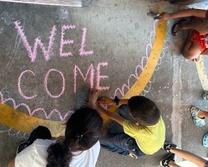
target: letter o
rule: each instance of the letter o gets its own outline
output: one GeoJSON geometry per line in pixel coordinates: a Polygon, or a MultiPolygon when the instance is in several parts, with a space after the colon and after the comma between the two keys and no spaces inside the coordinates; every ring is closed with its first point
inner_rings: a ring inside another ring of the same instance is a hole
{"type": "Polygon", "coordinates": [[[54,69],[50,69],[46,74],[44,82],[44,86],[48,95],[53,98],[58,98],[64,93],[65,87],[65,79],[63,73],[61,71],[54,69]],[[51,72],[56,72],[60,74],[62,78],[63,82],[62,89],[60,93],[61,94],[55,95],[53,95],[49,92],[47,84],[48,84],[48,77],[51,72]]]}

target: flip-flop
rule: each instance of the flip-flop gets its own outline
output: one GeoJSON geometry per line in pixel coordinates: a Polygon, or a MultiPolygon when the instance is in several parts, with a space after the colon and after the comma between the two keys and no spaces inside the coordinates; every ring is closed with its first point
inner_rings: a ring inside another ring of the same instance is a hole
{"type": "Polygon", "coordinates": [[[200,56],[199,56],[196,58],[192,59],[193,62],[198,62],[200,60],[200,56]]]}
{"type": "Polygon", "coordinates": [[[202,142],[204,147],[208,147],[208,133],[206,133],[203,137],[203,141],[202,142]]]}
{"type": "Polygon", "coordinates": [[[201,110],[195,106],[192,106],[190,109],[190,110],[192,117],[193,123],[198,127],[203,127],[205,124],[205,118],[199,118],[198,116],[198,112],[201,110]]]}
{"type": "Polygon", "coordinates": [[[172,27],[171,32],[173,36],[176,36],[178,32],[180,32],[182,30],[179,28],[179,24],[186,21],[186,20],[185,18],[183,18],[174,24],[172,27]],[[176,29],[176,27],[178,28],[176,29]],[[178,26],[178,27],[177,26],[178,26]]]}
{"type": "Polygon", "coordinates": [[[203,94],[203,99],[206,101],[208,101],[208,92],[207,92],[203,94]]]}

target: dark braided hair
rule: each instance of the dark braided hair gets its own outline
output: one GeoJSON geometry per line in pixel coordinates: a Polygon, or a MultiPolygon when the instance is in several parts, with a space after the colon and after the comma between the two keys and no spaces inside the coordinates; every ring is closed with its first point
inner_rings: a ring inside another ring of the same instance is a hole
{"type": "Polygon", "coordinates": [[[97,111],[91,108],[85,107],[86,108],[81,108],[74,112],[66,124],[65,137],[63,144],[57,143],[50,145],[47,151],[48,153],[47,162],[49,163],[45,166],[47,167],[68,167],[72,159],[72,155],[71,151],[83,151],[88,149],[92,147],[99,139],[101,135],[101,133],[103,121],[101,117],[97,111]]]}

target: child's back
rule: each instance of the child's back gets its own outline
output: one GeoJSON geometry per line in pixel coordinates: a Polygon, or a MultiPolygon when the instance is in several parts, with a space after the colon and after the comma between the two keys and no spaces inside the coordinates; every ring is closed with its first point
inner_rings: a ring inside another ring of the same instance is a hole
{"type": "Polygon", "coordinates": [[[137,144],[143,153],[147,154],[153,154],[159,150],[162,146],[164,144],[165,138],[165,125],[162,118],[160,114],[160,112],[155,103],[149,99],[143,96],[135,96],[131,98],[130,98],[128,102],[129,111],[135,121],[134,123],[129,121],[130,120],[125,120],[123,123],[123,128],[125,133],[135,139],[137,144]]]}

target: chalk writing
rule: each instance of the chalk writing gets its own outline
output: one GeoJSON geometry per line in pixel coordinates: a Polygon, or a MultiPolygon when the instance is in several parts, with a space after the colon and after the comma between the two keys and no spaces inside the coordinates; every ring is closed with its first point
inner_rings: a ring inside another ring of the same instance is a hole
{"type": "Polygon", "coordinates": [[[72,53],[70,51],[67,53],[63,53],[63,46],[68,44],[69,45],[74,43],[74,40],[64,40],[65,30],[69,29],[73,29],[76,27],[72,25],[73,26],[64,25],[62,28],[61,34],[60,49],[60,57],[65,57],[72,56],[72,53]]]}
{"type": "Polygon", "coordinates": [[[41,40],[42,39],[36,38],[34,43],[33,50],[32,49],[32,48],[29,43],[26,36],[25,35],[25,34],[22,27],[21,28],[20,23],[19,21],[15,21],[14,23],[19,35],[22,40],[25,47],[29,54],[29,56],[31,60],[31,62],[35,62],[37,53],[37,47],[39,46],[42,50],[44,54],[45,59],[46,61],[50,60],[50,54],[52,50],[53,40],[54,42],[54,37],[56,33],[56,27],[54,26],[52,27],[51,34],[49,38],[49,42],[47,50],[44,45],[41,40]]]}
{"type": "MultiPolygon", "coordinates": [[[[105,67],[108,66],[108,62],[102,62],[97,65],[97,68],[94,67],[93,64],[90,65],[85,76],[83,73],[77,65],[74,66],[74,90],[76,93],[76,85],[78,74],[79,73],[84,81],[85,82],[90,82],[90,87],[94,87],[95,72],[97,78],[96,87],[104,89],[104,88],[109,89],[109,87],[108,86],[104,87],[100,86],[100,80],[103,79],[108,79],[108,76],[102,75],[100,75],[101,67],[101,66],[105,67]]],[[[26,104],[24,103],[16,104],[14,99],[12,98],[4,98],[2,93],[0,91],[0,99],[2,103],[6,103],[8,101],[12,101],[13,103],[14,109],[16,109],[21,106],[26,108],[30,116],[38,112],[43,112],[45,116],[46,120],[51,118],[52,114],[58,114],[60,120],[65,120],[67,116],[74,112],[70,111],[69,111],[63,115],[62,115],[60,111],[54,108],[51,112],[47,111],[43,108],[37,108],[33,110],[26,104]]],[[[33,77],[35,78],[35,73],[30,70],[26,70],[21,73],[21,74],[18,80],[18,84],[20,88],[18,89],[22,97],[22,95],[30,99],[35,98],[38,94],[37,95],[29,96],[24,95],[23,91],[21,89],[21,80],[24,79],[24,75],[28,75],[29,74],[33,77]]],[[[138,71],[136,70],[140,69],[143,70],[144,68],[144,62],[145,58],[142,58],[142,62],[137,66],[135,70],[135,74],[131,74],[128,80],[128,86],[130,89],[130,79],[133,77],[139,77],[138,71]]],[[[48,78],[48,77],[51,72],[55,72],[59,73],[62,77],[62,82],[63,82],[65,82],[64,76],[61,71],[53,69],[50,69],[46,74],[45,79],[48,78]]],[[[148,52],[152,47],[152,42],[151,40],[155,34],[152,32],[150,38],[150,42],[151,43],[146,46],[146,58],[147,60],[149,58],[147,54],[149,54],[148,52]]],[[[119,92],[117,87],[115,93],[119,92]]],[[[62,89],[61,93],[58,95],[62,95],[62,93],[64,89],[62,89]]],[[[45,81],[44,85],[47,85],[47,82],[45,81]]],[[[150,91],[150,87],[148,87],[148,91],[150,91]]],[[[63,83],[63,87],[66,85],[63,83]]],[[[58,96],[56,95],[51,95],[53,96],[58,96]]],[[[51,96],[50,95],[48,92],[49,96],[51,96]]]]}
{"type": "Polygon", "coordinates": [[[101,76],[100,73],[100,66],[108,66],[108,63],[106,62],[102,62],[104,63],[99,63],[97,69],[97,80],[96,89],[99,90],[109,90],[109,87],[101,87],[100,84],[100,80],[103,79],[108,79],[109,77],[105,75],[101,76]]]}
{"type": "Polygon", "coordinates": [[[47,93],[50,97],[54,98],[58,98],[64,93],[65,87],[65,79],[63,73],[61,71],[54,69],[50,69],[47,73],[45,77],[44,86],[47,93]],[[62,81],[63,85],[62,84],[62,89],[59,95],[52,95],[48,89],[47,82],[48,84],[48,78],[49,74],[53,71],[54,72],[58,72],[61,76],[62,77],[62,81]]]}
{"type": "MultiPolygon", "coordinates": [[[[52,98],[58,98],[64,93],[65,89],[65,79],[64,74],[60,71],[56,69],[51,69],[46,73],[44,81],[44,87],[48,95],[52,98]],[[57,95],[52,95],[49,90],[48,87],[48,80],[49,74],[52,72],[56,72],[60,74],[62,78],[62,85],[61,92],[57,95]]],[[[85,83],[88,78],[89,78],[90,87],[91,88],[95,87],[94,86],[94,78],[95,70],[93,64],[91,64],[87,71],[86,75],[84,77],[84,75],[78,66],[76,64],[75,66],[73,72],[74,70],[74,93],[76,93],[77,87],[77,73],[78,71],[84,81],[85,83]],[[89,75],[89,77],[87,76],[89,75]]],[[[96,69],[97,74],[96,83],[96,89],[101,90],[107,90],[111,87],[107,86],[100,86],[100,80],[102,79],[106,79],[110,78],[106,75],[101,75],[100,71],[102,65],[103,67],[108,66],[108,63],[106,62],[102,62],[98,64],[96,69]]],[[[36,97],[37,95],[30,96],[26,96],[23,92],[21,88],[21,83],[23,75],[25,75],[29,73],[32,73],[33,76],[35,76],[34,72],[30,70],[24,70],[20,75],[18,79],[18,89],[19,93],[23,98],[28,99],[32,99],[36,97]]]]}
{"type": "Polygon", "coordinates": [[[87,71],[86,75],[84,76],[81,70],[80,69],[77,65],[75,65],[74,72],[74,92],[75,94],[76,90],[77,85],[76,87],[77,83],[77,70],[79,72],[83,80],[86,81],[87,77],[89,74],[90,72],[90,88],[93,88],[94,86],[94,81],[93,83],[94,79],[94,71],[93,64],[91,64],[87,71]]]}
{"type": "Polygon", "coordinates": [[[85,46],[86,35],[87,29],[85,28],[83,28],[82,42],[81,44],[80,55],[83,56],[92,55],[93,54],[93,50],[91,51],[86,51],[84,50],[85,46]]]}
{"type": "MultiPolygon", "coordinates": [[[[35,39],[34,45],[33,46],[33,50],[32,48],[28,41],[23,29],[19,21],[15,21],[14,23],[18,33],[20,37],[23,42],[23,44],[28,52],[29,56],[29,57],[31,60],[31,62],[35,62],[37,53],[37,50],[38,46],[40,47],[44,55],[45,60],[48,61],[50,60],[50,55],[52,51],[53,41],[54,43],[56,32],[56,26],[53,26],[51,31],[50,34],[48,45],[48,48],[45,47],[43,43],[39,37],[35,39]]],[[[66,52],[63,52],[63,46],[66,45],[70,45],[74,43],[74,40],[66,40],[64,39],[65,31],[69,29],[73,29],[77,28],[73,25],[63,25],[61,31],[60,49],[59,54],[60,52],[60,57],[64,57],[73,56],[73,55],[70,51],[66,52]]],[[[83,32],[81,45],[80,52],[80,56],[86,56],[91,55],[93,54],[93,50],[89,51],[85,51],[86,34],[87,30],[86,28],[83,28],[83,32]]]]}
{"type": "Polygon", "coordinates": [[[20,75],[18,79],[18,89],[19,93],[23,98],[28,99],[32,99],[36,97],[38,95],[28,96],[24,95],[21,88],[21,84],[22,76],[26,73],[32,73],[33,76],[35,76],[34,72],[30,70],[27,70],[23,71],[20,75]]]}

